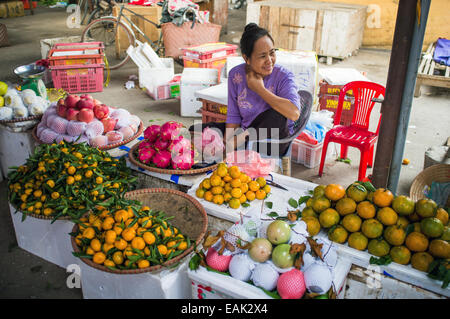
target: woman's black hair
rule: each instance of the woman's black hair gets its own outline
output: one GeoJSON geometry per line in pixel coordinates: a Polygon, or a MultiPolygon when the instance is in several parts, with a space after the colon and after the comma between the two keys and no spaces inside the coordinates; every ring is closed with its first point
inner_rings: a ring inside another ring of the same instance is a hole
{"type": "Polygon", "coordinates": [[[267,30],[258,26],[258,25],[254,23],[250,23],[245,26],[243,34],[240,41],[240,45],[241,53],[245,55],[246,57],[250,57],[253,51],[254,47],[254,43],[259,39],[265,36],[267,36],[274,42],[271,36],[267,30]]]}

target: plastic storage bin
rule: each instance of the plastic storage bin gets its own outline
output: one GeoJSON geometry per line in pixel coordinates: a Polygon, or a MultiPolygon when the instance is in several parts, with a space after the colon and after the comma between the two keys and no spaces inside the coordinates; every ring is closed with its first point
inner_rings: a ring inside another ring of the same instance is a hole
{"type": "Polygon", "coordinates": [[[78,65],[56,66],[50,66],[54,87],[58,89],[61,88],[70,93],[103,92],[103,76],[104,64],[91,64],[89,65],[78,65]]]}
{"type": "Polygon", "coordinates": [[[210,59],[214,58],[225,57],[236,54],[237,49],[237,45],[229,44],[222,42],[218,42],[216,43],[208,43],[197,46],[182,49],[184,56],[190,58],[204,60],[210,59]]]}
{"type": "Polygon", "coordinates": [[[103,63],[104,53],[104,44],[101,42],[90,42],[88,43],[59,43],[55,44],[48,54],[49,62],[49,66],[74,65],[78,65],[99,64],[103,63]]]}
{"type": "Polygon", "coordinates": [[[184,68],[181,78],[180,87],[180,98],[181,116],[188,117],[199,117],[202,115],[198,112],[202,106],[202,102],[198,101],[195,95],[196,91],[212,86],[217,84],[218,77],[217,76],[218,71],[215,69],[189,68],[184,68]]]}
{"type": "Polygon", "coordinates": [[[302,164],[308,168],[314,168],[318,166],[320,162],[321,155],[323,144],[323,142],[313,145],[297,139],[294,139],[292,146],[291,156],[291,160],[296,163],[302,164]]]}

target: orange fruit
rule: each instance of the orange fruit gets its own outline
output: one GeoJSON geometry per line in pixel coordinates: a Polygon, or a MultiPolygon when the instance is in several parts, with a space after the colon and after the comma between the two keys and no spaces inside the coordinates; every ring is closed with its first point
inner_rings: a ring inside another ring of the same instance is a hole
{"type": "Polygon", "coordinates": [[[218,176],[223,178],[224,177],[228,174],[228,167],[227,169],[226,165],[221,165],[223,166],[218,166],[217,171],[216,169],[217,173],[218,176]]]}
{"type": "Polygon", "coordinates": [[[238,178],[236,178],[231,181],[231,186],[234,188],[240,187],[242,184],[241,180],[238,178]]]}
{"type": "Polygon", "coordinates": [[[226,175],[221,179],[226,183],[228,183],[232,181],[232,177],[228,174],[226,175]]]}
{"type": "Polygon", "coordinates": [[[260,189],[260,186],[258,182],[254,181],[251,181],[247,184],[249,185],[249,189],[254,192],[255,192],[260,189]]]}
{"type": "Polygon", "coordinates": [[[356,214],[349,214],[351,215],[346,215],[342,220],[342,226],[348,231],[352,233],[354,232],[358,232],[360,230],[362,222],[362,219],[356,214]]]}
{"type": "Polygon", "coordinates": [[[423,252],[427,250],[429,243],[428,239],[427,238],[424,234],[417,232],[414,231],[409,234],[406,238],[405,244],[408,249],[415,252],[423,252]]]}
{"type": "Polygon", "coordinates": [[[330,228],[331,227],[338,224],[340,217],[337,211],[331,208],[328,208],[320,213],[319,217],[319,221],[322,227],[326,228],[330,228]]]}
{"type": "Polygon", "coordinates": [[[144,249],[146,244],[143,238],[141,237],[134,237],[131,242],[131,247],[137,249],[142,250],[144,249]]]}
{"type": "Polygon", "coordinates": [[[114,244],[115,247],[120,250],[124,250],[127,246],[127,242],[123,239],[121,238],[117,240],[116,240],[114,244]]]}
{"type": "Polygon", "coordinates": [[[239,178],[243,184],[244,183],[247,184],[249,178],[247,174],[246,176],[246,174],[241,172],[241,173],[239,177],[239,178]]]}
{"type": "Polygon", "coordinates": [[[348,235],[348,233],[346,229],[340,225],[338,225],[336,226],[331,228],[328,232],[328,237],[331,241],[342,244],[346,242],[348,235]]]}
{"type": "Polygon", "coordinates": [[[246,192],[246,197],[248,201],[253,201],[256,197],[256,196],[255,192],[249,190],[249,191],[246,192]]]}
{"type": "Polygon", "coordinates": [[[106,255],[104,253],[100,252],[96,252],[93,256],[92,260],[93,260],[94,263],[99,264],[103,264],[106,259],[106,255]]]}
{"type": "Polygon", "coordinates": [[[105,243],[110,244],[114,244],[115,241],[117,236],[116,232],[113,230],[107,230],[105,234],[105,243]]]}
{"type": "Polygon", "coordinates": [[[399,214],[399,215],[406,216],[411,214],[414,213],[415,207],[415,202],[410,198],[408,196],[400,195],[401,196],[396,196],[393,200],[392,205],[391,203],[393,210],[399,214]]]}
{"type": "Polygon", "coordinates": [[[376,213],[376,209],[374,205],[369,201],[361,201],[357,206],[357,213],[361,218],[366,219],[370,219],[375,217],[376,213]]]}
{"type": "Polygon", "coordinates": [[[265,185],[263,188],[263,189],[266,193],[266,194],[270,193],[271,189],[272,188],[268,185],[265,185]]]}
{"type": "Polygon", "coordinates": [[[212,187],[216,186],[220,186],[220,185],[222,181],[221,177],[217,175],[214,175],[210,177],[210,182],[212,187]]]}
{"type": "Polygon", "coordinates": [[[151,232],[145,232],[142,237],[146,244],[151,245],[155,242],[156,238],[154,234],[151,232]]]}
{"type": "Polygon", "coordinates": [[[224,202],[228,202],[233,198],[231,194],[232,193],[226,192],[223,196],[224,202]]]}
{"type": "Polygon", "coordinates": [[[330,184],[326,186],[324,192],[325,192],[325,196],[332,201],[337,201],[345,196],[346,192],[343,186],[342,186],[338,184],[330,184]]]}
{"type": "Polygon", "coordinates": [[[320,231],[321,227],[319,220],[315,217],[311,216],[302,216],[301,220],[305,222],[307,226],[307,229],[309,236],[313,236],[317,235],[320,231]]]}
{"type": "Polygon", "coordinates": [[[115,212],[114,217],[115,221],[118,223],[122,222],[126,222],[128,220],[129,216],[128,212],[122,209],[115,212]]]}
{"type": "Polygon", "coordinates": [[[417,212],[414,212],[414,213],[407,216],[408,220],[412,222],[416,222],[420,221],[421,218],[420,215],[417,214],[417,212]]]}
{"type": "Polygon", "coordinates": [[[113,253],[112,259],[115,264],[118,265],[122,264],[124,260],[123,261],[123,256],[122,252],[118,251],[114,252],[116,253],[113,253]]]}
{"type": "Polygon", "coordinates": [[[157,246],[157,248],[160,254],[162,255],[166,255],[168,251],[166,246],[162,244],[161,244],[157,246]]]}
{"type": "Polygon", "coordinates": [[[382,257],[389,254],[390,250],[390,247],[388,243],[383,239],[371,239],[368,245],[368,252],[373,255],[378,257],[382,257]]]}
{"type": "Polygon", "coordinates": [[[416,202],[415,210],[418,215],[423,218],[431,217],[435,216],[437,212],[437,207],[438,209],[436,202],[431,199],[425,198],[421,199],[416,202]]]}
{"type": "Polygon", "coordinates": [[[260,186],[262,189],[266,184],[266,180],[262,177],[258,177],[257,179],[256,177],[256,181],[260,186]]]}
{"type": "Polygon", "coordinates": [[[394,246],[399,246],[404,244],[406,238],[406,234],[405,230],[401,227],[396,225],[391,225],[393,226],[388,226],[384,231],[384,237],[388,243],[394,246]]]}
{"type": "Polygon", "coordinates": [[[323,196],[321,197],[313,198],[311,205],[315,212],[320,213],[327,209],[331,207],[331,203],[329,199],[327,197],[323,196]]]}
{"type": "Polygon", "coordinates": [[[450,244],[446,241],[438,239],[435,239],[430,242],[429,248],[429,252],[433,257],[437,258],[450,259],[450,244]]]}
{"type": "Polygon", "coordinates": [[[373,203],[379,207],[385,207],[390,206],[394,198],[394,196],[391,191],[383,188],[379,188],[374,192],[373,197],[373,203]]]}
{"type": "Polygon", "coordinates": [[[346,197],[341,199],[336,203],[336,207],[335,208],[341,216],[345,216],[345,215],[354,213],[356,210],[357,205],[355,201],[352,198],[346,197]]]}
{"type": "Polygon", "coordinates": [[[363,251],[367,248],[368,242],[368,238],[365,236],[360,232],[353,232],[355,233],[351,233],[348,239],[348,245],[353,248],[358,250],[363,251]]]}
{"type": "Polygon", "coordinates": [[[224,199],[223,195],[219,194],[215,195],[214,195],[213,199],[213,203],[217,204],[218,205],[222,205],[224,203],[224,199]]]}
{"type": "Polygon", "coordinates": [[[352,199],[357,203],[361,202],[365,200],[366,200],[368,193],[367,189],[362,185],[358,183],[353,183],[347,188],[346,193],[347,196],[352,199]]]}
{"type": "Polygon", "coordinates": [[[224,191],[230,193],[233,187],[232,188],[231,183],[226,183],[223,188],[224,188],[224,191]]]}
{"type": "Polygon", "coordinates": [[[229,203],[230,208],[234,209],[238,209],[240,207],[240,203],[241,204],[239,199],[237,198],[233,198],[229,201],[228,205],[229,203]]]}
{"type": "Polygon", "coordinates": [[[223,188],[219,186],[214,186],[211,188],[211,192],[213,195],[217,195],[222,194],[223,190],[223,188]]]}
{"type": "Polygon", "coordinates": [[[301,216],[304,217],[314,217],[318,218],[318,216],[316,212],[310,207],[305,207],[302,212],[301,216]]]}
{"type": "Polygon", "coordinates": [[[421,232],[427,236],[429,237],[436,238],[441,237],[444,231],[444,226],[442,222],[442,221],[437,218],[433,217],[429,217],[421,220],[420,224],[421,232]]]}
{"type": "Polygon", "coordinates": [[[263,200],[266,196],[267,195],[265,191],[261,189],[260,189],[255,192],[256,198],[256,199],[263,200]]]}
{"type": "Polygon", "coordinates": [[[243,193],[241,189],[239,188],[233,188],[231,192],[232,197],[237,198],[239,199],[242,195],[243,193]]]}
{"type": "Polygon", "coordinates": [[[136,236],[136,230],[133,228],[127,228],[123,230],[121,235],[123,239],[129,242],[130,241],[136,236]]]}
{"type": "Polygon", "coordinates": [[[406,228],[409,224],[409,223],[408,219],[404,216],[399,216],[399,217],[396,224],[397,225],[405,229],[406,229],[406,228]]]}
{"type": "Polygon", "coordinates": [[[432,263],[434,259],[429,253],[425,252],[417,252],[412,255],[411,260],[411,266],[416,269],[425,272],[427,272],[431,263],[432,263]]]}
{"type": "Polygon", "coordinates": [[[448,224],[449,219],[449,215],[447,211],[446,210],[442,208],[438,208],[435,217],[439,219],[443,224],[444,226],[448,224]]]}
{"type": "Polygon", "coordinates": [[[201,187],[207,190],[211,188],[211,182],[210,178],[205,178],[202,182],[199,187],[201,187]]]}
{"type": "Polygon", "coordinates": [[[236,166],[232,166],[228,168],[228,174],[234,179],[239,178],[241,174],[241,173],[238,167],[236,166]]]}
{"type": "Polygon", "coordinates": [[[361,229],[363,234],[367,237],[373,239],[381,236],[383,232],[383,226],[378,220],[371,218],[373,219],[368,219],[363,222],[362,225],[361,229]]]}
{"type": "Polygon", "coordinates": [[[247,183],[245,183],[241,185],[240,188],[244,194],[248,191],[249,191],[249,188],[247,183]]]}
{"type": "Polygon", "coordinates": [[[138,264],[138,268],[142,269],[145,268],[150,267],[150,262],[148,260],[142,259],[140,260],[139,260],[137,264],[138,264]]]}
{"type": "Polygon", "coordinates": [[[200,188],[197,188],[196,192],[196,196],[199,198],[203,198],[205,193],[205,190],[204,189],[199,187],[200,188]]]}
{"type": "Polygon", "coordinates": [[[379,209],[377,213],[377,220],[379,220],[383,225],[387,226],[394,225],[397,223],[398,217],[397,213],[391,208],[389,207],[384,207],[380,209],[379,209]]]}
{"type": "Polygon", "coordinates": [[[90,247],[96,252],[100,251],[101,249],[101,243],[99,239],[95,238],[93,239],[92,239],[90,243],[90,247]]]}
{"type": "Polygon", "coordinates": [[[394,246],[396,247],[392,247],[389,254],[393,262],[395,262],[399,264],[406,265],[410,262],[411,256],[411,252],[404,246],[394,246]]]}
{"type": "Polygon", "coordinates": [[[245,203],[247,200],[246,196],[244,193],[239,199],[241,204],[245,203]]]}
{"type": "Polygon", "coordinates": [[[326,185],[320,185],[316,186],[313,190],[313,197],[320,197],[325,196],[325,191],[326,185]]]}
{"type": "Polygon", "coordinates": [[[213,195],[211,191],[206,191],[203,198],[207,201],[212,202],[213,198],[214,195],[213,195]]]}

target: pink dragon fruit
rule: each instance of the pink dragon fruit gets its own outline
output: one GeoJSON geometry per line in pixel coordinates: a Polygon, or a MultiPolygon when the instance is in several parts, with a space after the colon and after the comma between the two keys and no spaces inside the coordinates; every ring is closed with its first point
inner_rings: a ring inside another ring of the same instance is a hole
{"type": "Polygon", "coordinates": [[[176,137],[178,136],[183,125],[181,123],[173,121],[171,121],[164,123],[161,127],[161,131],[160,135],[161,139],[171,141],[176,137]]]}
{"type": "Polygon", "coordinates": [[[153,142],[157,139],[159,132],[160,134],[161,127],[160,125],[151,125],[144,130],[144,138],[148,140],[149,142],[153,142]]]}
{"type": "Polygon", "coordinates": [[[162,138],[158,138],[154,143],[153,147],[158,151],[166,150],[169,145],[170,145],[170,141],[161,139],[162,138]]]}
{"type": "Polygon", "coordinates": [[[170,165],[171,161],[171,153],[166,150],[164,150],[157,153],[154,156],[152,160],[155,165],[160,168],[166,168],[170,165]]]}
{"type": "Polygon", "coordinates": [[[179,155],[178,155],[172,158],[172,166],[174,169],[187,170],[191,169],[191,168],[194,164],[194,159],[191,152],[190,152],[179,155]]]}
{"type": "Polygon", "coordinates": [[[147,140],[144,139],[143,141],[139,143],[138,148],[139,150],[151,147],[153,146],[153,143],[151,143],[147,140]]]}
{"type": "Polygon", "coordinates": [[[190,152],[192,149],[191,145],[191,141],[187,138],[183,137],[185,136],[180,135],[174,139],[168,147],[167,150],[171,152],[174,156],[179,155],[190,152]]]}
{"type": "Polygon", "coordinates": [[[145,164],[147,164],[151,163],[152,158],[155,156],[156,152],[153,148],[149,147],[148,148],[140,149],[139,152],[139,156],[138,154],[139,161],[140,161],[145,164]]]}

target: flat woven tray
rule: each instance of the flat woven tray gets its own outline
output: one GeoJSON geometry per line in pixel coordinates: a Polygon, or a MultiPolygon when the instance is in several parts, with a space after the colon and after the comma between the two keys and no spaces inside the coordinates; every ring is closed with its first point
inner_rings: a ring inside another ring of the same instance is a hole
{"type": "MultiPolygon", "coordinates": [[[[142,121],[141,120],[137,133],[128,139],[121,141],[123,142],[113,144],[109,144],[106,146],[102,147],[98,147],[98,149],[103,150],[109,150],[126,144],[132,141],[141,135],[144,129],[144,126],[142,121]]],[[[32,135],[35,140],[40,144],[45,144],[44,142],[40,140],[37,136],[37,126],[35,126],[32,131],[32,135]]]]}
{"type": "Polygon", "coordinates": [[[137,150],[140,143],[136,143],[129,151],[129,158],[130,162],[139,167],[146,170],[158,173],[164,174],[187,175],[192,175],[204,173],[213,170],[217,168],[218,164],[213,164],[209,166],[202,168],[198,169],[182,170],[169,169],[165,169],[154,167],[149,166],[142,163],[137,159],[137,150]]]}
{"type": "Polygon", "coordinates": [[[35,120],[40,120],[42,117],[42,115],[34,115],[36,116],[31,116],[27,117],[19,118],[8,120],[0,120],[0,124],[4,124],[15,123],[23,122],[35,120]]]}
{"type": "MultiPolygon", "coordinates": [[[[426,197],[423,191],[424,191],[425,186],[431,187],[432,182],[436,182],[443,183],[450,182],[450,164],[437,164],[431,166],[427,168],[417,175],[412,184],[410,190],[410,198],[415,201],[426,197]]],[[[447,206],[450,206],[450,196],[447,200],[447,206]]]]}
{"type": "MultiPolygon", "coordinates": [[[[136,200],[156,211],[163,211],[169,216],[175,216],[170,222],[181,231],[181,233],[192,239],[195,238],[195,242],[198,247],[206,233],[208,225],[208,220],[206,212],[203,206],[194,198],[182,192],[173,189],[157,188],[149,188],[132,191],[125,194],[126,199],[136,200]]],[[[177,263],[192,252],[195,246],[191,241],[191,246],[178,256],[162,264],[140,269],[119,270],[109,268],[105,266],[94,263],[91,259],[83,258],[79,258],[87,265],[99,270],[111,273],[120,274],[137,274],[150,272],[154,272],[177,263]]],[[[72,247],[75,253],[81,252],[75,241],[73,235],[71,238],[72,247]]],[[[77,223],[71,232],[75,232],[79,229],[77,223]]]]}

